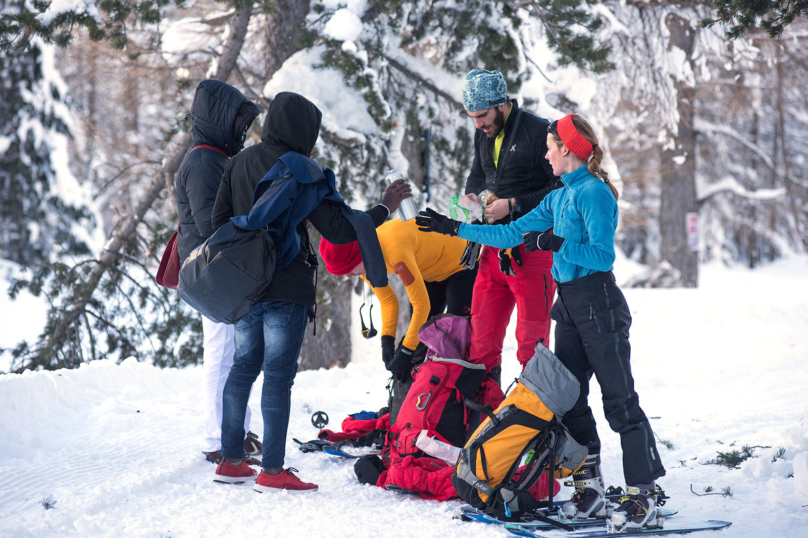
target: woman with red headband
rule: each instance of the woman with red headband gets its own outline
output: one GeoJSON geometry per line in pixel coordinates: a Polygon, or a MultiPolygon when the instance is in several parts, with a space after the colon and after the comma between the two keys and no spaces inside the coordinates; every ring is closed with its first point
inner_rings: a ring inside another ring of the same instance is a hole
{"type": "Polygon", "coordinates": [[[589,381],[594,373],[601,388],[605,417],[614,431],[620,434],[623,451],[623,467],[628,493],[611,517],[616,526],[638,528],[658,526],[656,514],[657,491],[655,480],[665,474],[648,419],[640,407],[630,368],[629,328],[631,324],[630,310],[611,270],[615,257],[614,240],[618,219],[617,192],[600,166],[603,154],[593,130],[582,117],[570,114],[548,127],[546,159],[552,164],[554,174],[561,177],[564,187],[548,194],[536,209],[508,225],[485,226],[460,223],[428,209],[416,221],[422,231],[433,231],[500,248],[510,248],[524,242],[527,250],[554,251],[552,274],[557,283],[558,297],[550,313],[555,322],[555,354],[580,382],[580,398],[562,421],[577,442],[588,447],[590,455],[575,476],[576,494],[561,510],[566,516],[579,518],[608,517],[600,466],[600,443],[594,418],[588,405],[589,381]]]}

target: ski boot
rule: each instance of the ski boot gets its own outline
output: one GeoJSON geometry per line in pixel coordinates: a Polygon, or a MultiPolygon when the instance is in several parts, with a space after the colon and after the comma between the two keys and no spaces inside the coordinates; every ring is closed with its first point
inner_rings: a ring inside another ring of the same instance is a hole
{"type": "Polygon", "coordinates": [[[560,510],[560,516],[566,519],[577,519],[596,518],[603,519],[609,516],[607,503],[605,497],[604,485],[600,469],[600,454],[588,455],[580,469],[573,474],[573,482],[565,482],[565,485],[573,485],[576,489],[571,500],[563,505],[560,510]]]}
{"type": "Polygon", "coordinates": [[[654,483],[627,487],[627,495],[619,499],[620,505],[615,509],[607,525],[613,531],[659,528],[662,526],[662,518],[657,518],[657,499],[658,491],[654,483]]]}

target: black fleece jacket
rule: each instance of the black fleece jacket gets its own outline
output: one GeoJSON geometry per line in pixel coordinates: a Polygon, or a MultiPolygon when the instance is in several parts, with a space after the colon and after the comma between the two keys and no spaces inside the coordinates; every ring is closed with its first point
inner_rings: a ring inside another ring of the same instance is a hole
{"type": "MultiPolygon", "coordinates": [[[[492,154],[495,141],[478,128],[475,134],[475,155],[471,171],[467,179],[465,192],[478,194],[486,189],[496,194],[498,198],[516,198],[517,209],[514,216],[518,218],[538,206],[545,196],[553,190],[562,186],[560,179],[553,175],[552,168],[545,158],[547,151],[546,139],[549,122],[523,109],[520,121],[512,142],[511,139],[519,109],[517,101],[512,99],[513,107],[504,126],[504,137],[498,158],[499,167],[495,166],[492,154]]],[[[506,223],[511,219],[507,216],[497,223],[506,223]]]]}
{"type": "Polygon", "coordinates": [[[249,100],[237,89],[225,83],[214,80],[207,80],[200,83],[196,91],[192,107],[192,134],[193,146],[209,145],[220,151],[202,148],[191,151],[184,158],[175,177],[175,189],[179,221],[178,234],[178,252],[182,263],[191,251],[203,243],[214,231],[211,222],[211,215],[222,175],[230,156],[235,155],[242,148],[246,131],[260,111],[259,107],[249,100]]]}
{"type": "MultiPolygon", "coordinates": [[[[270,105],[262,132],[262,142],[247,148],[232,159],[226,169],[217,195],[212,217],[212,225],[215,230],[228,221],[230,217],[250,214],[255,186],[276,163],[279,157],[291,151],[307,155],[311,153],[319,135],[322,113],[315,105],[301,95],[290,92],[282,92],[277,95],[270,105]]],[[[264,302],[287,301],[306,306],[312,314],[315,309],[315,281],[318,262],[311,246],[305,223],[301,223],[296,230],[301,239],[300,254],[287,266],[275,272],[272,283],[260,301],[264,302]]],[[[325,239],[335,244],[346,244],[358,239],[353,226],[343,217],[338,204],[325,200],[306,217],[325,239]]],[[[377,227],[382,224],[388,215],[387,209],[379,205],[368,211],[377,227]]]]}

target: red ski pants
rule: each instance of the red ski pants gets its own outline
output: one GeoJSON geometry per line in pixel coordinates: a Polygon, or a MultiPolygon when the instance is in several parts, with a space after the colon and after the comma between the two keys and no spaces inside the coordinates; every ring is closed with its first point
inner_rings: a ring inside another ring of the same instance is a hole
{"type": "Polygon", "coordinates": [[[473,292],[471,319],[471,337],[470,362],[485,364],[488,370],[500,364],[504,338],[514,307],[517,307],[517,323],[515,335],[518,343],[517,358],[523,367],[532,358],[537,340],[544,338],[544,345],[549,347],[550,310],[552,306],[555,292],[555,282],[551,275],[552,253],[542,251],[526,252],[523,244],[518,247],[524,264],[520,267],[511,262],[516,274],[507,277],[501,272],[497,249],[487,246],[483,248],[473,292]]]}

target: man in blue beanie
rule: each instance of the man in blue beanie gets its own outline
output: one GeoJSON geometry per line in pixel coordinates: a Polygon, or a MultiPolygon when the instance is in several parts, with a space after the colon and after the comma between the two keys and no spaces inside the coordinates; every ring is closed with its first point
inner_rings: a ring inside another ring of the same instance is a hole
{"type": "MultiPolygon", "coordinates": [[[[519,107],[517,101],[508,97],[506,82],[500,72],[474,69],[466,77],[463,95],[464,106],[476,126],[474,162],[466,184],[464,200],[480,203],[478,195],[486,189],[498,198],[485,207],[485,216],[496,224],[506,224],[535,208],[549,192],[561,186],[545,157],[547,150],[546,141],[549,122],[519,107]]],[[[502,346],[511,313],[517,308],[516,336],[518,344],[517,357],[523,368],[533,355],[536,343],[541,339],[549,346],[550,311],[555,293],[555,284],[550,272],[552,264],[552,252],[543,251],[525,252],[524,245],[508,250],[500,250],[487,246],[483,248],[473,294],[471,319],[472,337],[470,356],[472,362],[485,364],[492,378],[499,382],[502,346]]]]}

